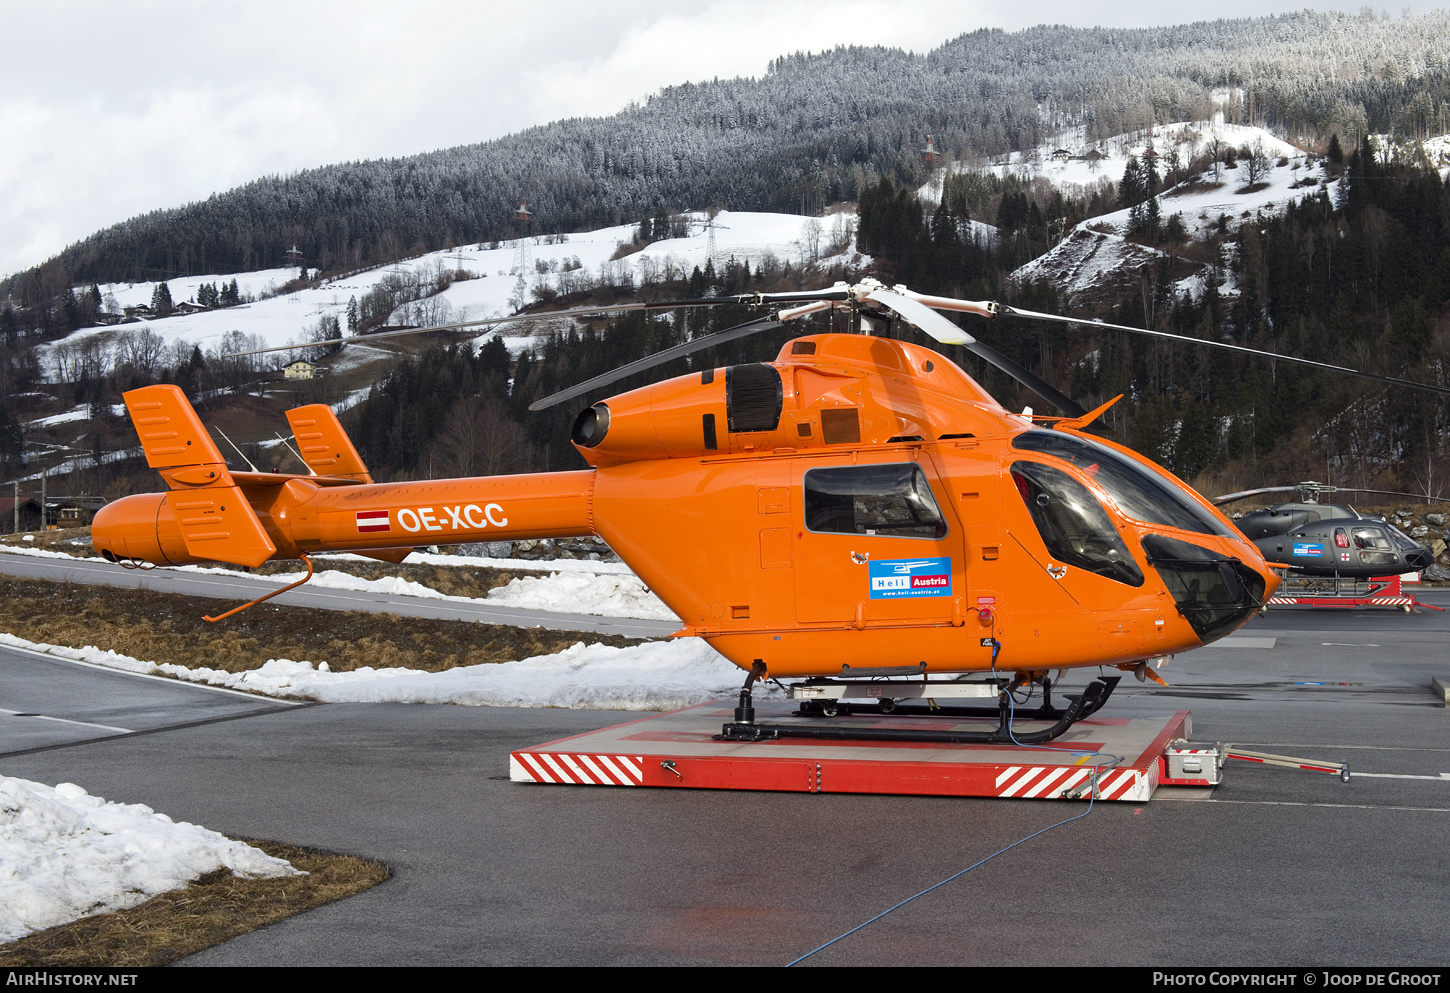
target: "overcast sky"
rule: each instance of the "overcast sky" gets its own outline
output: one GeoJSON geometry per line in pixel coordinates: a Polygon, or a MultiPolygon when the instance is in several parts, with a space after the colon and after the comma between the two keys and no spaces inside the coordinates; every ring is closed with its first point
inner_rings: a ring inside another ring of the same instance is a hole
{"type": "MultiPolygon", "coordinates": [[[[345,160],[404,155],[478,141],[564,117],[606,115],[671,83],[761,73],[776,55],[848,44],[880,44],[924,52],[980,26],[1017,30],[1036,24],[1147,26],[1209,16],[1242,17],[1302,9],[1304,1],[1224,0],[1196,7],[1151,0],[1040,0],[1031,4],[954,0],[725,0],[705,4],[662,0],[547,0],[541,3],[410,0],[196,2],[0,0],[4,39],[0,68],[0,274],[27,268],[101,227],[150,210],[176,206],[257,178],[345,160]]],[[[1317,2],[1315,9],[1359,10],[1362,2],[1317,2]]],[[[1393,7],[1421,12],[1444,3],[1416,0],[1393,7]]]]}

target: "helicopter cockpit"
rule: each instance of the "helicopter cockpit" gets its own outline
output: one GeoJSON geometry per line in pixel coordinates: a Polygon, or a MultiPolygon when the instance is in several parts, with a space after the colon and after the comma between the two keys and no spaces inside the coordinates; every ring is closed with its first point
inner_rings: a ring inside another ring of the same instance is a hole
{"type": "MultiPolygon", "coordinates": [[[[1038,462],[1014,462],[1011,474],[1051,554],[1061,560],[1134,587],[1143,586],[1144,577],[1105,510],[1089,490],[1066,473],[1038,462]]],[[[1104,490],[1117,509],[1130,520],[1223,539],[1242,539],[1208,511],[1191,500],[1179,487],[1105,445],[1057,431],[1031,430],[1013,437],[1013,448],[1059,458],[1086,474],[1104,490]]],[[[1266,586],[1265,578],[1230,554],[1167,535],[1150,533],[1141,536],[1143,551],[1197,635],[1206,643],[1235,630],[1247,615],[1260,607],[1266,586]]]]}
{"type": "Polygon", "coordinates": [[[1221,537],[1239,537],[1212,514],[1184,495],[1180,486],[1159,477],[1146,467],[1108,447],[1079,436],[1048,430],[1030,430],[1014,437],[1011,444],[1019,450],[1039,452],[1064,460],[1084,471],[1102,487],[1125,516],[1138,521],[1221,537]]]}

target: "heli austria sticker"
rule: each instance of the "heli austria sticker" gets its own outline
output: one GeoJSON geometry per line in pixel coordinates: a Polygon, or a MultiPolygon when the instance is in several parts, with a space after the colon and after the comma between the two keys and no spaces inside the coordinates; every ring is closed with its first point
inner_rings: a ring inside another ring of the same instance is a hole
{"type": "Polygon", "coordinates": [[[1293,555],[1297,557],[1313,557],[1318,558],[1323,556],[1324,552],[1324,547],[1322,543],[1300,542],[1294,542],[1293,547],[1293,555]]]}
{"type": "Polygon", "coordinates": [[[951,558],[925,558],[875,561],[869,562],[870,597],[874,599],[951,596],[951,558]]]}
{"type": "Polygon", "coordinates": [[[388,510],[376,510],[374,511],[357,511],[356,516],[356,526],[359,533],[382,532],[390,532],[389,514],[388,510]]]}

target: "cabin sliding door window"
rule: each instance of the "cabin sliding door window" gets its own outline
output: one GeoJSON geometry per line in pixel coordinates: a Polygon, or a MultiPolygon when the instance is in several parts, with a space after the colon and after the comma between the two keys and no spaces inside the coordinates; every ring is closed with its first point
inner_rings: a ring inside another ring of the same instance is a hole
{"type": "Polygon", "coordinates": [[[806,526],[811,532],[936,539],[946,536],[947,526],[921,468],[914,463],[821,468],[809,470],[804,476],[804,505],[806,526]]]}

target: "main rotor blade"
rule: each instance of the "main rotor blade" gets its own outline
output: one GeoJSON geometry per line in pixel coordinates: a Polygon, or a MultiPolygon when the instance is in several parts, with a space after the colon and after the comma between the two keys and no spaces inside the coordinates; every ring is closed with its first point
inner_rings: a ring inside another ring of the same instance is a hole
{"type": "Polygon", "coordinates": [[[1420,494],[1398,491],[1316,484],[1312,486],[1296,485],[1259,488],[1223,495],[1210,500],[1215,505],[1222,505],[1253,496],[1267,493],[1311,491],[1317,496],[1321,494],[1331,494],[1339,492],[1358,492],[1409,497],[1435,502],[1443,502],[1445,498],[1424,494],[1420,494]]]}
{"type": "Polygon", "coordinates": [[[1088,327],[1113,329],[1260,356],[1279,361],[1329,370],[1383,383],[1442,394],[1450,397],[1450,389],[1417,382],[1374,374],[1319,361],[1306,359],[1229,343],[1092,320],[1029,311],[1002,305],[998,313],[1028,319],[1088,327]]]}
{"type": "Polygon", "coordinates": [[[780,322],[767,318],[763,318],[727,329],[657,352],[530,404],[529,411],[538,411],[588,393],[595,389],[686,355],[760,332],[782,327],[780,322]]]}
{"type": "Polygon", "coordinates": [[[945,344],[958,344],[1007,374],[1055,406],[1070,418],[1082,417],[1087,413],[1084,408],[1022,366],[1001,353],[973,337],[926,305],[892,290],[874,289],[865,298],[877,302],[888,308],[928,335],[945,344]]]}
{"type": "Polygon", "coordinates": [[[451,324],[404,329],[397,331],[366,334],[349,338],[330,339],[287,346],[279,346],[234,353],[225,353],[222,357],[238,357],[285,351],[293,351],[333,345],[365,344],[374,341],[435,331],[462,330],[473,328],[489,329],[498,325],[557,318],[637,311],[662,310],[714,306],[740,302],[741,297],[719,297],[626,304],[615,304],[558,311],[546,311],[489,318],[451,324]]]}
{"type": "Polygon", "coordinates": [[[1213,498],[1210,502],[1216,506],[1223,505],[1253,496],[1270,493],[1298,491],[1298,486],[1276,486],[1247,490],[1223,495],[1213,498]]]}

